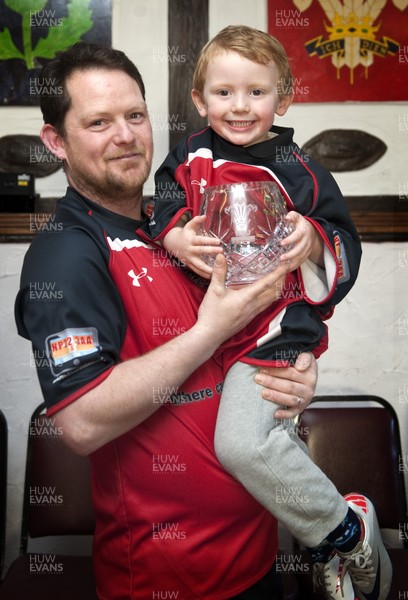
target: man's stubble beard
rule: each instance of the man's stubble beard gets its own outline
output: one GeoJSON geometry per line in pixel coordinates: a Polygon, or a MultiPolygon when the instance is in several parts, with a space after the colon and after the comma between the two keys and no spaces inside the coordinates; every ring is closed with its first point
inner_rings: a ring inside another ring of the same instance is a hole
{"type": "Polygon", "coordinates": [[[134,176],[125,173],[118,175],[107,170],[102,178],[89,177],[86,172],[75,169],[73,177],[69,169],[65,168],[67,177],[71,185],[90,199],[96,201],[103,201],[113,205],[118,204],[134,199],[135,201],[141,198],[143,186],[149,177],[151,166],[143,156],[143,169],[138,169],[134,176]]]}

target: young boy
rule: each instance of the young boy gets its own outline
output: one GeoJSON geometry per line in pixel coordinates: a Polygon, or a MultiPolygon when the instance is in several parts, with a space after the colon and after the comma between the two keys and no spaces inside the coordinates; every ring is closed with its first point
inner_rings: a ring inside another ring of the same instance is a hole
{"type": "Polygon", "coordinates": [[[275,115],[284,116],[292,100],[292,75],[284,49],[273,36],[244,26],[231,26],[224,29],[203,48],[198,58],[193,80],[192,99],[200,115],[208,119],[210,127],[192,134],[173,149],[156,174],[156,193],[150,223],[150,236],[201,277],[209,277],[211,270],[200,257],[205,253],[215,254],[222,251],[217,243],[199,234],[202,191],[207,187],[225,183],[269,180],[278,183],[289,210],[287,218],[294,230],[282,243],[286,250],[280,260],[287,262],[289,271],[280,299],[241,333],[223,346],[222,359],[227,370],[215,435],[215,448],[220,462],[232,474],[310,550],[314,566],[314,584],[330,598],[385,600],[391,583],[391,565],[381,539],[374,508],[368,499],[360,495],[341,496],[334,486],[307,456],[295,433],[293,425],[274,419],[275,405],[262,399],[254,378],[260,366],[286,364],[303,351],[311,351],[318,357],[326,348],[326,329],[322,321],[332,315],[333,308],[350,290],[357,276],[361,252],[360,242],[342,196],[331,174],[303,153],[292,140],[293,130],[273,125],[275,115]]]}

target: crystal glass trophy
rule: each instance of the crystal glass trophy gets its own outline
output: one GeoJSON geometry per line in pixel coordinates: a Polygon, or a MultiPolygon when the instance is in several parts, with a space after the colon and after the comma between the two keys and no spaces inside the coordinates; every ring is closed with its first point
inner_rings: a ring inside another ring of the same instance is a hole
{"type": "MultiPolygon", "coordinates": [[[[294,228],[284,219],[287,212],[285,201],[277,184],[271,181],[226,184],[210,187],[205,190],[200,213],[207,215],[200,234],[219,238],[228,264],[227,285],[240,285],[252,283],[277,267],[280,256],[288,250],[280,246],[280,241],[292,232],[294,228]]],[[[206,264],[213,266],[214,255],[201,255],[206,264]]]]}

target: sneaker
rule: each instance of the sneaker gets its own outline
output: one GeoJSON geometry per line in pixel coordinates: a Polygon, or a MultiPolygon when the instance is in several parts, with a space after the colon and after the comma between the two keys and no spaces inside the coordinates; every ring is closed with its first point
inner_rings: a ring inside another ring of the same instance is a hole
{"type": "Polygon", "coordinates": [[[344,562],[337,554],[333,552],[328,562],[317,562],[313,563],[313,589],[318,598],[323,598],[326,600],[358,600],[355,595],[350,576],[344,569],[344,562]]]}
{"type": "Polygon", "coordinates": [[[361,540],[353,551],[346,553],[339,553],[340,558],[344,560],[343,568],[350,574],[355,593],[359,600],[386,600],[390,589],[392,577],[392,568],[390,560],[383,543],[374,507],[364,495],[352,493],[345,496],[346,502],[356,513],[359,517],[362,525],[362,533],[361,540]]]}

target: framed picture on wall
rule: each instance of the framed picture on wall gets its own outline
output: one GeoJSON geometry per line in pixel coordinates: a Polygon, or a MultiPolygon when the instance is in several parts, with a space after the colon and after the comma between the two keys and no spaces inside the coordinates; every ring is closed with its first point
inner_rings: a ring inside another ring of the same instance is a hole
{"type": "Polygon", "coordinates": [[[0,82],[0,106],[26,105],[38,105],[39,72],[46,62],[54,57],[57,51],[62,50],[81,40],[111,45],[111,0],[18,0],[0,0],[0,82]]]}
{"type": "Polygon", "coordinates": [[[294,102],[389,101],[408,101],[408,87],[406,83],[408,71],[408,28],[401,26],[408,16],[408,0],[268,0],[268,31],[283,43],[290,59],[295,81],[294,102]]]}

